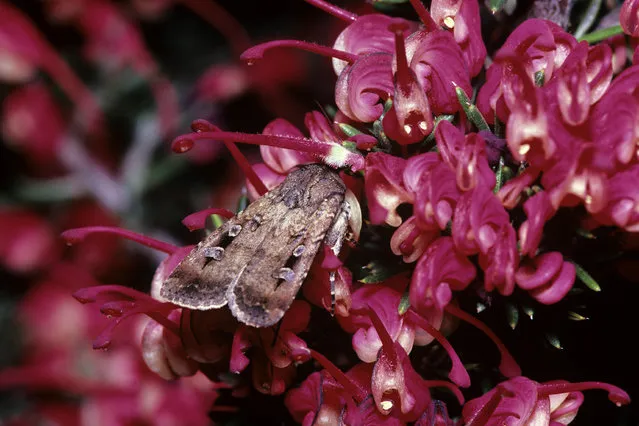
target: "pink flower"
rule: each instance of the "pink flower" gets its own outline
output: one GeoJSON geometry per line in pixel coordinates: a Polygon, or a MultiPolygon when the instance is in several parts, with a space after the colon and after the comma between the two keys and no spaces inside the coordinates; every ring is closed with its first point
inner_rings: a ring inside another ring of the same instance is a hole
{"type": "Polygon", "coordinates": [[[61,248],[52,228],[45,220],[34,213],[24,210],[10,210],[2,209],[0,213],[0,263],[6,268],[16,273],[32,273],[46,268],[54,263],[59,259],[61,248]]]}
{"type": "Polygon", "coordinates": [[[630,400],[626,392],[614,386],[598,382],[571,383],[564,381],[553,381],[540,384],[525,377],[514,377],[480,397],[467,402],[463,409],[462,415],[465,422],[479,425],[492,426],[502,425],[515,426],[532,424],[549,426],[558,424],[563,425],[569,424],[576,415],[583,398],[581,391],[588,389],[602,389],[609,392],[609,399],[618,405],[628,404],[630,400]]]}
{"type": "Polygon", "coordinates": [[[625,0],[622,7],[619,18],[622,27],[624,32],[629,35],[633,37],[639,37],[639,2],[635,0],[625,0]]]}
{"type": "Polygon", "coordinates": [[[438,126],[435,135],[440,154],[443,160],[455,173],[457,186],[460,191],[467,191],[475,187],[480,184],[485,186],[489,189],[493,188],[495,184],[495,176],[489,166],[487,156],[484,139],[478,134],[472,133],[465,135],[458,129],[449,122],[443,120],[438,126]]]}
{"type": "Polygon", "coordinates": [[[483,42],[481,34],[481,24],[479,10],[479,5],[477,0],[436,0],[431,3],[431,12],[433,20],[445,28],[452,30],[455,41],[461,48],[466,63],[470,72],[470,76],[473,77],[479,73],[483,67],[486,54],[486,48],[483,42]]]}
{"type": "Polygon", "coordinates": [[[459,252],[468,255],[479,253],[487,254],[498,240],[500,231],[503,226],[509,225],[509,217],[496,196],[490,190],[483,186],[479,186],[462,195],[455,209],[452,227],[452,236],[456,247],[459,252]]]}
{"type": "Polygon", "coordinates": [[[431,244],[417,263],[411,282],[409,293],[409,299],[412,307],[427,318],[435,318],[443,313],[444,308],[449,304],[452,298],[452,291],[459,291],[464,289],[474,280],[476,273],[475,268],[465,255],[458,252],[454,246],[452,238],[448,237],[440,237],[431,244]]]}
{"type": "Polygon", "coordinates": [[[446,228],[451,220],[461,193],[457,187],[454,173],[448,165],[443,162],[441,156],[434,153],[427,153],[414,156],[409,159],[404,170],[403,177],[405,187],[411,193],[414,200],[414,214],[421,229],[427,232],[446,228]]]}
{"type": "Polygon", "coordinates": [[[61,112],[47,88],[41,83],[35,83],[15,90],[5,98],[3,103],[2,124],[2,132],[7,141],[9,146],[24,154],[29,162],[34,173],[45,176],[59,173],[61,168],[57,160],[65,126],[61,112]]]}
{"type": "Polygon", "coordinates": [[[639,178],[639,165],[635,164],[627,170],[617,173],[609,179],[607,185],[609,189],[608,200],[606,207],[595,215],[595,218],[604,225],[615,225],[629,232],[635,232],[639,231],[639,215],[637,206],[639,205],[639,188],[634,184],[639,178]]]}

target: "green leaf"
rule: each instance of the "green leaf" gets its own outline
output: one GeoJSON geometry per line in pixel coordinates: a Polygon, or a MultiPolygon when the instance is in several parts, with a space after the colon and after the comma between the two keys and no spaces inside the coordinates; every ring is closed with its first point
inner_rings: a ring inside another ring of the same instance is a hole
{"type": "Polygon", "coordinates": [[[570,262],[575,266],[576,270],[576,275],[587,287],[593,291],[597,292],[601,292],[601,287],[591,275],[583,268],[579,265],[574,262],[570,262]]]}
{"type": "Polygon", "coordinates": [[[462,88],[456,85],[455,91],[459,102],[470,121],[476,126],[478,130],[490,130],[490,129],[486,121],[476,106],[472,104],[469,98],[462,88]]]}
{"type": "Polygon", "coordinates": [[[623,34],[623,31],[620,25],[616,25],[610,27],[589,33],[578,39],[578,41],[585,41],[591,44],[601,41],[619,34],[623,34]]]}
{"type": "Polygon", "coordinates": [[[489,8],[491,12],[491,13],[495,14],[501,11],[506,1],[504,0],[490,0],[489,3],[489,8]]]}
{"type": "Polygon", "coordinates": [[[513,304],[510,303],[506,304],[506,312],[509,326],[514,330],[517,327],[519,319],[519,313],[518,308],[513,304]]]}
{"type": "Polygon", "coordinates": [[[579,321],[588,320],[589,318],[577,313],[573,311],[569,311],[568,314],[568,319],[575,321],[579,321]]]}
{"type": "Polygon", "coordinates": [[[561,345],[560,338],[559,340],[558,336],[552,333],[547,333],[545,337],[548,342],[549,343],[554,347],[559,350],[563,350],[564,349],[561,345]]]}
{"type": "Polygon", "coordinates": [[[382,282],[391,277],[395,275],[399,272],[397,268],[395,268],[391,265],[383,264],[377,261],[371,261],[366,265],[361,268],[361,275],[364,277],[358,280],[358,281],[365,284],[371,284],[378,283],[382,282]]]}
{"type": "Polygon", "coordinates": [[[525,314],[530,320],[534,320],[534,318],[535,312],[533,308],[529,306],[522,306],[522,309],[525,314]]]}
{"type": "Polygon", "coordinates": [[[338,126],[342,132],[348,136],[348,137],[352,137],[356,135],[363,133],[356,128],[348,124],[344,123],[339,123],[338,126]]]}
{"type": "Polygon", "coordinates": [[[500,156],[499,161],[495,175],[496,181],[495,187],[494,187],[493,191],[495,194],[502,188],[505,181],[506,176],[505,171],[505,161],[503,156],[500,156]]]}
{"type": "Polygon", "coordinates": [[[250,203],[249,202],[248,196],[244,192],[239,198],[237,203],[236,212],[237,213],[239,213],[243,211],[247,208],[250,203]]]}
{"type": "Polygon", "coordinates": [[[407,312],[410,307],[409,295],[406,291],[402,296],[400,303],[398,307],[398,311],[399,315],[403,315],[407,312]]]}

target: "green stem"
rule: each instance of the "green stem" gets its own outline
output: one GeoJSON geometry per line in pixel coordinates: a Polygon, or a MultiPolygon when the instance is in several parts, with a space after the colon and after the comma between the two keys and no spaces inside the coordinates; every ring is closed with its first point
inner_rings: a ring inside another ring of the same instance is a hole
{"type": "Polygon", "coordinates": [[[616,25],[611,27],[610,27],[587,34],[580,38],[579,37],[579,41],[585,41],[591,44],[601,41],[619,34],[623,34],[623,31],[620,25],[616,25]]]}

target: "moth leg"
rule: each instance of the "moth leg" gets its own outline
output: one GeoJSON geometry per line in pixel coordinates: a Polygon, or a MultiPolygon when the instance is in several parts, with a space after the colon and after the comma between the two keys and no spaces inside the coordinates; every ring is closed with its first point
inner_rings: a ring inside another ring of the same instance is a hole
{"type": "MultiPolygon", "coordinates": [[[[349,222],[351,215],[351,204],[347,202],[344,202],[331,227],[328,231],[324,239],[324,243],[331,249],[335,256],[338,256],[341,250],[345,238],[349,230],[349,222]]],[[[329,274],[330,292],[331,298],[331,307],[330,314],[334,315],[336,302],[335,279],[336,275],[335,271],[330,271],[329,274]]]]}

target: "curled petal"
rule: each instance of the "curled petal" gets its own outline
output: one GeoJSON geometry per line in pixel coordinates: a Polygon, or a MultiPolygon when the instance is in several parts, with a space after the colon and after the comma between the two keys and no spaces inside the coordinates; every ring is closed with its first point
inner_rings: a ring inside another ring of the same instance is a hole
{"type": "Polygon", "coordinates": [[[609,193],[608,202],[604,210],[600,212],[596,215],[597,220],[605,224],[613,224],[630,232],[639,232],[639,187],[635,184],[639,179],[639,166],[635,165],[627,170],[617,173],[608,180],[609,193]]]}
{"type": "Polygon", "coordinates": [[[587,119],[590,107],[591,94],[586,72],[586,58],[588,47],[587,42],[582,42],[576,47],[568,57],[556,75],[557,83],[556,90],[557,102],[563,118],[566,123],[573,126],[580,125],[587,119]]]}
{"type": "Polygon", "coordinates": [[[568,262],[563,262],[561,269],[558,274],[554,277],[552,282],[548,283],[546,286],[532,290],[530,294],[534,298],[539,302],[547,305],[556,303],[563,299],[573,286],[575,281],[576,273],[574,265],[568,262]]]}
{"type": "Polygon", "coordinates": [[[546,284],[553,279],[562,267],[563,263],[563,256],[558,252],[550,252],[542,254],[527,262],[521,265],[516,274],[516,280],[519,287],[525,290],[532,290],[540,287],[546,284]]]}
{"type": "Polygon", "coordinates": [[[619,19],[624,32],[629,35],[633,37],[639,37],[639,0],[625,0],[621,9],[619,19]]]}
{"type": "Polygon", "coordinates": [[[510,226],[508,214],[494,194],[489,189],[479,186],[463,194],[456,206],[452,228],[452,235],[457,249],[462,253],[469,255],[480,252],[486,255],[498,239],[498,234],[501,228],[506,225],[510,226]]]}
{"type": "Polygon", "coordinates": [[[382,103],[390,97],[394,90],[391,68],[392,55],[384,53],[373,53],[361,57],[351,66],[346,69],[340,74],[335,87],[335,100],[338,107],[347,117],[357,121],[366,123],[375,121],[382,115],[383,109],[382,103]]]}
{"type": "Polygon", "coordinates": [[[431,32],[419,31],[411,35],[406,41],[406,53],[410,67],[415,73],[417,78],[427,95],[434,114],[458,112],[461,108],[455,92],[456,87],[460,87],[467,93],[472,93],[469,72],[461,51],[450,34],[445,31],[435,31],[431,32]]]}
{"type": "Polygon", "coordinates": [[[612,52],[610,46],[604,43],[601,43],[594,46],[589,47],[586,65],[586,71],[589,87],[590,85],[590,103],[595,104],[604,94],[611,83],[613,71],[612,62],[612,52]]]}
{"type": "MultiPolygon", "coordinates": [[[[378,14],[367,14],[359,17],[343,31],[339,35],[334,44],[334,49],[358,55],[373,53],[385,53],[392,54],[394,51],[394,35],[386,29],[393,23],[397,22],[397,18],[393,18],[386,15],[378,14]]],[[[336,74],[340,76],[347,64],[344,60],[333,59],[333,67],[336,74]]],[[[404,37],[407,36],[417,28],[417,23],[401,19],[406,26],[404,37]]]]}
{"type": "MultiPolygon", "coordinates": [[[[149,320],[144,330],[142,338],[142,356],[147,366],[154,372],[166,380],[171,380],[181,377],[194,375],[198,370],[198,363],[188,357],[178,336],[166,331],[162,325],[153,320],[149,320]]],[[[173,312],[179,315],[178,311],[173,312]]]]}
{"type": "Polygon", "coordinates": [[[546,222],[553,216],[556,211],[552,206],[547,193],[543,191],[536,194],[524,203],[524,210],[527,216],[527,220],[523,222],[518,231],[520,242],[520,250],[522,255],[534,255],[541,241],[543,234],[543,229],[546,222]]]}
{"type": "Polygon", "coordinates": [[[453,290],[458,291],[463,290],[475,278],[476,272],[474,265],[462,254],[456,250],[450,237],[440,237],[432,243],[417,264],[410,283],[409,298],[411,305],[420,313],[427,316],[433,312],[441,312],[451,299],[453,290]]]}
{"type": "Polygon", "coordinates": [[[480,254],[479,262],[484,272],[484,284],[486,291],[491,291],[496,288],[500,294],[507,296],[513,293],[515,281],[515,274],[519,261],[515,232],[512,226],[508,223],[503,225],[497,234],[497,239],[495,243],[488,252],[480,254]]]}
{"type": "Polygon", "coordinates": [[[394,254],[403,256],[403,261],[410,264],[420,258],[432,241],[436,239],[440,234],[439,229],[431,230],[422,230],[417,224],[416,216],[412,216],[398,227],[391,238],[390,245],[394,254]]]}

